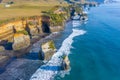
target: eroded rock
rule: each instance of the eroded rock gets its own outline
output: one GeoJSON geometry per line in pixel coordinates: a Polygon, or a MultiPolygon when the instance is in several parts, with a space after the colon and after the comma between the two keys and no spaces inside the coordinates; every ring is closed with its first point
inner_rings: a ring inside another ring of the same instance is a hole
{"type": "Polygon", "coordinates": [[[63,56],[62,67],[63,70],[68,70],[70,66],[70,62],[68,56],[64,55],[66,56],[63,56]]]}
{"type": "Polygon", "coordinates": [[[27,28],[27,30],[31,36],[34,36],[38,34],[39,32],[39,30],[37,26],[35,25],[28,25],[27,28]]]}
{"type": "Polygon", "coordinates": [[[56,49],[53,41],[51,40],[49,41],[48,41],[42,44],[41,46],[41,50],[39,51],[39,55],[40,59],[45,60],[49,60],[53,55],[56,51],[56,49]]]}
{"type": "Polygon", "coordinates": [[[5,50],[6,49],[2,46],[0,46],[0,52],[5,50]]]}
{"type": "Polygon", "coordinates": [[[14,42],[12,46],[13,48],[13,50],[18,50],[26,48],[30,45],[30,39],[29,35],[27,35],[20,33],[15,33],[14,38],[14,42]]]}

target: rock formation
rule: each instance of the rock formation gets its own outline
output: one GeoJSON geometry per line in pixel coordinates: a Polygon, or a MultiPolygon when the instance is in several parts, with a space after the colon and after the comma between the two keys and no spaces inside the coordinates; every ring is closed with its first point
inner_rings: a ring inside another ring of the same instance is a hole
{"type": "Polygon", "coordinates": [[[0,46],[0,52],[5,50],[6,49],[2,46],[0,46]]]}
{"type": "Polygon", "coordinates": [[[70,62],[68,56],[64,55],[63,57],[62,66],[62,70],[68,70],[70,66],[70,62]]]}
{"type": "Polygon", "coordinates": [[[38,34],[39,32],[37,27],[35,26],[37,25],[28,25],[26,28],[30,36],[34,36],[38,34]]]}
{"type": "Polygon", "coordinates": [[[50,33],[51,32],[49,26],[50,28],[50,17],[45,15],[44,15],[40,17],[43,19],[41,20],[42,24],[41,28],[42,26],[42,31],[45,33],[50,33]]]}
{"type": "Polygon", "coordinates": [[[11,25],[5,25],[7,26],[0,27],[0,40],[6,40],[11,41],[13,38],[14,33],[13,32],[13,27],[9,26],[11,25]]]}
{"type": "Polygon", "coordinates": [[[14,42],[12,48],[13,46],[13,50],[18,50],[28,47],[30,44],[30,39],[29,35],[27,35],[20,33],[15,33],[14,36],[14,42]]]}
{"type": "Polygon", "coordinates": [[[41,47],[41,51],[39,51],[39,55],[40,59],[45,60],[49,60],[56,51],[56,49],[53,41],[51,40],[49,41],[48,41],[42,44],[41,47]]]}

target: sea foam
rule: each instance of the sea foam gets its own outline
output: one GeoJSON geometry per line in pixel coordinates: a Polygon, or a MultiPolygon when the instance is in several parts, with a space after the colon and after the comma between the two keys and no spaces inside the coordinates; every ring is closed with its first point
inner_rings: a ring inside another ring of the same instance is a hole
{"type": "Polygon", "coordinates": [[[86,33],[87,32],[83,30],[79,30],[73,29],[73,31],[70,36],[63,41],[62,45],[59,50],[55,53],[49,62],[42,66],[34,73],[30,79],[31,80],[50,80],[54,79],[54,78],[60,70],[61,62],[62,64],[62,59],[60,57],[65,54],[65,55],[69,55],[72,43],[73,43],[73,38],[77,36],[82,35],[86,33]]]}

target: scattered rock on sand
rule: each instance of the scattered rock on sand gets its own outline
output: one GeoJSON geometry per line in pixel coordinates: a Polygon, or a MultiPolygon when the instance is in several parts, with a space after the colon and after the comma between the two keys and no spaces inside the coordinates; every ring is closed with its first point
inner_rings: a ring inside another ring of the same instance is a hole
{"type": "Polygon", "coordinates": [[[2,46],[0,46],[0,52],[5,50],[6,49],[2,46]]]}

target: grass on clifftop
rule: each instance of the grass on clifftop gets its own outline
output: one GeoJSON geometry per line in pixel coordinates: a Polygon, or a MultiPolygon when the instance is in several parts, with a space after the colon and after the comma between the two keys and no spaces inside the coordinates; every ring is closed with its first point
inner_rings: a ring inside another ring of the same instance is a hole
{"type": "Polygon", "coordinates": [[[7,8],[6,9],[5,4],[0,4],[0,22],[2,20],[11,19],[9,18],[23,17],[32,16],[37,15],[41,15],[41,11],[46,11],[50,10],[53,6],[60,5],[65,6],[68,4],[60,4],[60,3],[56,1],[54,2],[50,2],[48,1],[46,2],[42,0],[40,1],[41,0],[37,0],[41,2],[33,1],[27,2],[29,1],[25,2],[24,1],[24,0],[21,1],[23,2],[17,2],[11,5],[12,6],[7,8]]]}

